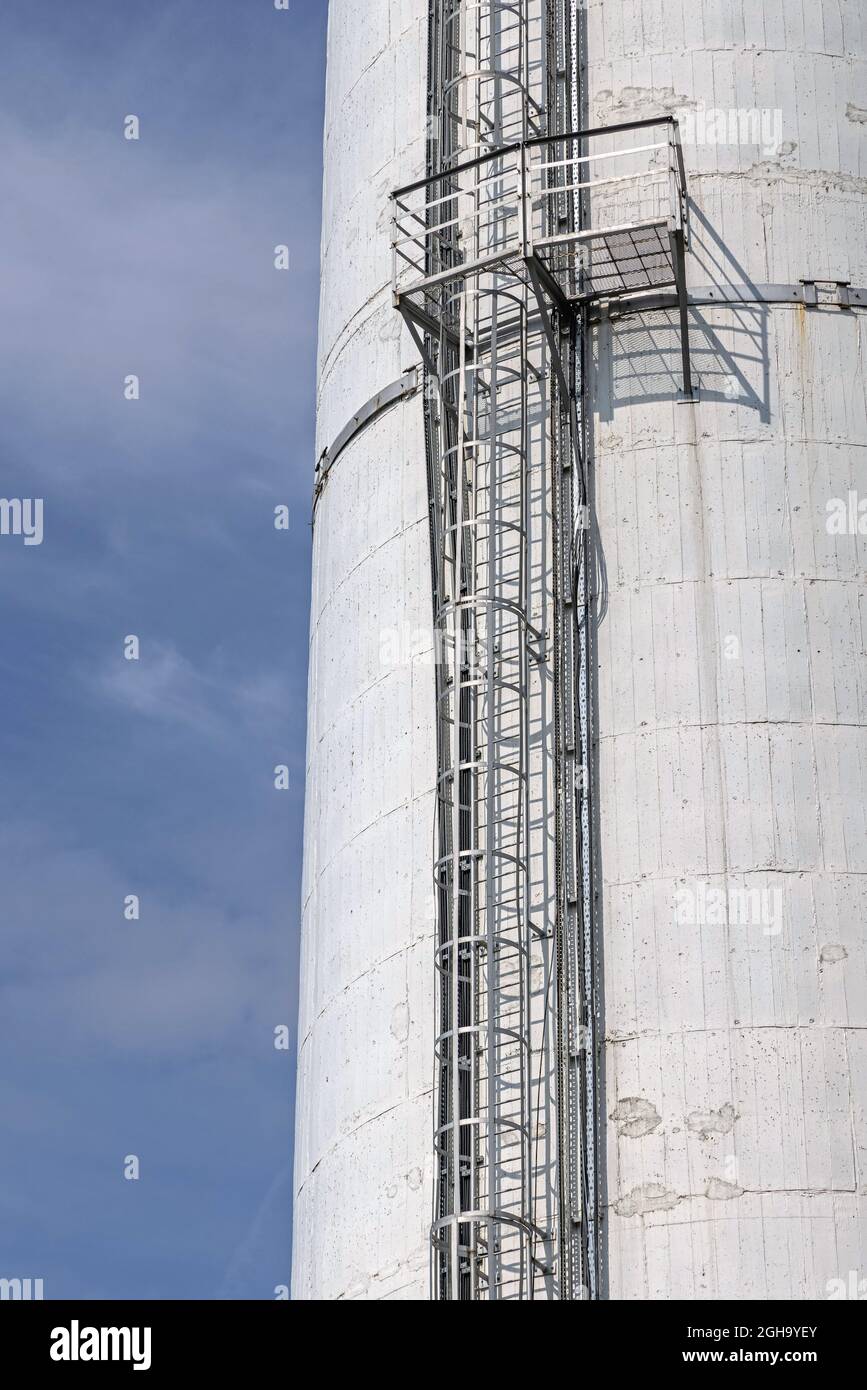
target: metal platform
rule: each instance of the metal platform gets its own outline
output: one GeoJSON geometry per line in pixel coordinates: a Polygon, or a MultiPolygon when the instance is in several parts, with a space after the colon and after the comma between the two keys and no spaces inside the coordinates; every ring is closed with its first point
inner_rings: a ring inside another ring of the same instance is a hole
{"type": "Polygon", "coordinates": [[[643,292],[676,291],[681,320],[684,396],[691,397],[685,255],[690,246],[687,183],[677,121],[671,116],[525,140],[463,162],[448,170],[398,189],[393,195],[393,286],[395,306],[425,332],[456,334],[454,283],[467,277],[504,275],[538,295],[540,285],[552,306],[562,309],[643,292]],[[569,227],[568,205],[581,196],[589,214],[588,226],[569,227]]]}
{"type": "Polygon", "coordinates": [[[436,665],[437,793],[433,874],[436,899],[435,1196],[431,1233],[432,1295],[439,1300],[578,1299],[599,1296],[598,1055],[592,813],[592,542],[583,416],[584,335],[590,306],[642,293],[675,292],[681,305],[685,391],[690,392],[684,265],[689,238],[685,176],[676,122],[668,118],[554,135],[575,123],[579,38],[575,6],[566,0],[431,0],[428,176],[393,193],[393,295],[423,360],[436,665]]]}

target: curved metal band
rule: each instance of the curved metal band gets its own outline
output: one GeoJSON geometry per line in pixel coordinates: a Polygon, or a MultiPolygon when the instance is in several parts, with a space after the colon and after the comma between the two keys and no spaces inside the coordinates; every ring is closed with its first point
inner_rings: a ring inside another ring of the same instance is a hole
{"type": "Polygon", "coordinates": [[[353,415],[330,446],[322,452],[316,464],[313,500],[313,513],[314,519],[318,500],[329,471],[340,454],[358,433],[393,404],[414,395],[419,388],[419,373],[417,368],[411,368],[395,381],[375,394],[353,415]]]}
{"type": "MultiPolygon", "coordinates": [[[[867,307],[867,287],[853,287],[846,281],[815,279],[803,279],[797,284],[733,284],[725,286],[707,286],[690,291],[687,297],[688,307],[800,305],[811,308],[837,308],[845,310],[867,307]]],[[[678,307],[678,298],[676,292],[653,292],[597,301],[588,308],[589,321],[593,323],[609,318],[615,320],[628,315],[678,307]]]]}

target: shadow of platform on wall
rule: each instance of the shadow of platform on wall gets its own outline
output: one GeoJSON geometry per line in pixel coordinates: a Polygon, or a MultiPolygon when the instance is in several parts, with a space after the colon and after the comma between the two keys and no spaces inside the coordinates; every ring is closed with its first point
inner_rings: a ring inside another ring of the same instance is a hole
{"type": "MultiPolygon", "coordinates": [[[[761,292],[699,208],[690,200],[692,236],[691,252],[687,259],[691,294],[700,296],[709,290],[719,294],[719,304],[690,304],[690,357],[694,384],[701,401],[715,401],[755,411],[763,425],[770,420],[768,325],[769,308],[765,303],[725,303],[725,296],[743,287],[758,300],[761,292]]],[[[595,329],[593,346],[594,402],[599,420],[610,423],[619,407],[682,400],[683,375],[681,335],[677,307],[651,309],[618,317],[616,302],[595,329]]]]}

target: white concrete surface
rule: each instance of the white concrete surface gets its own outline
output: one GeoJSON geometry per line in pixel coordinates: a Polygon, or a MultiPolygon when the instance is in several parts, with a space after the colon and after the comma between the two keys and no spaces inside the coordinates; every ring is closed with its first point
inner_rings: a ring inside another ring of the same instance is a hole
{"type": "MultiPolygon", "coordinates": [[[[865,1248],[867,789],[866,535],[828,536],[825,503],[854,489],[867,497],[867,412],[864,382],[865,314],[790,308],[709,312],[692,336],[702,401],[694,407],[672,403],[679,372],[676,337],[663,314],[599,336],[594,387],[597,494],[611,605],[600,636],[600,714],[603,839],[609,1291],[612,1298],[824,1298],[831,1280],[867,1275],[865,1248]],[[743,889],[768,889],[767,898],[738,896],[743,889]]],[[[831,276],[867,285],[865,8],[861,3],[701,0],[691,5],[604,2],[589,6],[590,123],[638,118],[665,110],[780,111],[783,144],[777,153],[746,144],[685,144],[691,192],[703,218],[693,216],[692,286],[751,280],[758,284],[831,276]]]]}
{"type": "MultiPolygon", "coordinates": [[[[415,396],[382,416],[349,444],[332,468],[317,508],[314,547],[294,1227],[293,1298],[427,1298],[432,1165],[433,903],[431,868],[435,763],[433,666],[416,654],[431,626],[427,500],[421,397],[415,396]]],[[[390,191],[424,172],[427,0],[331,0],[329,18],[317,449],[327,447],[355,411],[417,359],[391,303],[390,191]]]]}
{"type": "MultiPolygon", "coordinates": [[[[592,383],[597,505],[611,591],[599,649],[607,1167],[608,1294],[614,1298],[825,1298],[830,1279],[866,1278],[867,1064],[864,931],[867,884],[867,536],[827,534],[826,502],[867,493],[864,312],[713,309],[692,326],[699,405],[678,405],[679,341],[667,314],[599,330],[592,383]]],[[[432,666],[410,656],[431,620],[421,400],[399,404],[352,442],[335,465],[318,505],[314,557],[293,1293],[295,1298],[427,1298],[432,1160],[434,686],[432,666]]],[[[780,147],[687,142],[685,151],[694,202],[691,285],[832,276],[867,285],[865,9],[861,0],[694,0],[589,0],[587,8],[591,124],[683,111],[768,112],[782,115],[780,147]]],[[[427,0],[330,0],[318,447],[329,444],[355,409],[417,359],[390,302],[388,191],[424,172],[427,0]]]]}

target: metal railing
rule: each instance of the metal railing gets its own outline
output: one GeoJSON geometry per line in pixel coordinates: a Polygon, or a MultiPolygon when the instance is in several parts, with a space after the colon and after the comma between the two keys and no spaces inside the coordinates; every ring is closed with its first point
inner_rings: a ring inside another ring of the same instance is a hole
{"type": "Polygon", "coordinates": [[[507,145],[400,188],[393,193],[393,289],[397,304],[409,299],[421,310],[438,304],[438,289],[456,275],[467,276],[505,265],[520,276],[522,259],[535,258],[552,278],[562,297],[573,302],[663,287],[677,282],[676,237],[688,247],[688,211],[686,177],[677,121],[672,116],[552,136],[542,136],[507,145]],[[582,194],[590,219],[581,231],[569,226],[563,203],[582,194]],[[662,131],[663,138],[627,143],[627,136],[662,131]]]}
{"type": "Polygon", "coordinates": [[[426,338],[419,343],[427,371],[426,419],[435,632],[437,640],[437,824],[434,877],[437,900],[437,999],[434,1136],[436,1175],[431,1242],[433,1296],[445,1300],[532,1299],[537,1232],[534,1184],[533,1057],[538,1055],[530,982],[539,955],[530,920],[532,849],[530,820],[533,657],[543,646],[530,614],[542,553],[532,537],[541,524],[538,499],[531,496],[530,421],[540,412],[539,328],[530,329],[526,290],[496,268],[515,235],[498,184],[516,170],[498,151],[519,148],[542,131],[546,22],[544,0],[437,0],[432,4],[430,166],[436,173],[399,196],[394,277],[423,288],[412,311],[426,338]],[[489,259],[495,275],[474,274],[467,265],[489,259]]]}
{"type": "Polygon", "coordinates": [[[526,339],[528,315],[522,297],[506,290],[490,293],[467,289],[460,295],[460,341],[513,327],[509,345],[470,355],[464,349],[444,365],[438,384],[443,400],[434,504],[437,519],[435,629],[440,634],[438,700],[440,838],[434,867],[440,925],[436,962],[440,981],[435,1055],[440,1084],[435,1146],[440,1176],[441,1208],[434,1221],[434,1250],[439,1253],[440,1283],[455,1298],[528,1297],[530,1275],[531,1203],[530,1061],[529,666],[543,640],[530,621],[526,339]]]}
{"type": "Polygon", "coordinates": [[[430,12],[428,175],[392,194],[393,293],[425,364],[425,415],[435,636],[438,763],[434,865],[437,991],[434,1102],[435,1190],[431,1240],[433,1297],[450,1301],[570,1297],[598,1290],[594,1058],[575,1064],[582,1016],[592,1009],[589,799],[575,777],[590,761],[586,640],[579,629],[591,603],[586,540],[575,529],[588,498],[575,399],[583,391],[577,331],[586,302],[683,284],[683,254],[688,238],[686,183],[677,123],[669,117],[554,135],[545,134],[546,122],[575,123],[554,88],[578,82],[573,15],[565,0],[432,0],[430,12]],[[556,802],[556,845],[552,847],[551,808],[556,802]]]}

